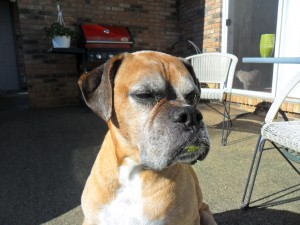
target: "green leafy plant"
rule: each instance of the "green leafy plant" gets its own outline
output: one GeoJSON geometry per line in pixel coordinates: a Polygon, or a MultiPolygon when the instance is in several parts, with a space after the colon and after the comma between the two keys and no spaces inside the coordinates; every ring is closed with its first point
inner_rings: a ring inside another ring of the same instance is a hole
{"type": "Polygon", "coordinates": [[[53,22],[50,27],[46,27],[44,28],[45,36],[46,38],[51,39],[55,36],[68,36],[72,38],[76,38],[77,36],[76,32],[73,30],[60,24],[59,22],[53,22]]]}

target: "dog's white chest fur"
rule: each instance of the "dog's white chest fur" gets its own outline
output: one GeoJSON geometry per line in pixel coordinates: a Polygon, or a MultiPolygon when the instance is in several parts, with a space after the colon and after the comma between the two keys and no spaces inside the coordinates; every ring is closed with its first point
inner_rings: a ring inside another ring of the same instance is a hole
{"type": "Polygon", "coordinates": [[[116,199],[102,209],[99,216],[100,224],[103,225],[141,225],[145,224],[150,225],[161,225],[164,223],[161,221],[149,221],[144,215],[143,210],[142,189],[142,185],[140,175],[142,169],[141,165],[136,164],[133,160],[127,158],[125,165],[120,167],[119,172],[121,188],[119,190],[117,194],[116,199]]]}

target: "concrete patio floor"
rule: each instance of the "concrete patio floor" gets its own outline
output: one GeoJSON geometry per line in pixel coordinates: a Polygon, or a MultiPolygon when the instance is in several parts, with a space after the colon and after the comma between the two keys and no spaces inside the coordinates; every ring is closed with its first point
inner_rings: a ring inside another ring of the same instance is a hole
{"type": "MultiPolygon", "coordinates": [[[[83,218],[80,206],[80,198],[83,187],[107,129],[106,124],[86,107],[71,107],[37,110],[30,110],[25,106],[19,103],[14,107],[8,107],[8,104],[1,104],[0,100],[0,225],[33,225],[37,224],[52,225],[74,225],[81,224],[83,218]]],[[[240,210],[242,197],[246,180],[263,117],[251,114],[233,120],[234,125],[226,146],[220,146],[221,131],[220,126],[221,116],[200,103],[199,107],[203,114],[208,128],[212,143],[211,151],[206,159],[194,166],[198,176],[205,200],[209,205],[219,225],[245,224],[258,225],[291,225],[300,224],[300,177],[289,166],[276,151],[268,150],[264,154],[253,196],[253,201],[271,195],[268,199],[264,198],[260,202],[269,202],[269,207],[251,209],[246,211],[240,210]],[[279,202],[287,199],[287,203],[279,202]],[[278,191],[279,195],[272,195],[278,191]]],[[[232,114],[240,114],[240,111],[235,110],[232,114]]]]}

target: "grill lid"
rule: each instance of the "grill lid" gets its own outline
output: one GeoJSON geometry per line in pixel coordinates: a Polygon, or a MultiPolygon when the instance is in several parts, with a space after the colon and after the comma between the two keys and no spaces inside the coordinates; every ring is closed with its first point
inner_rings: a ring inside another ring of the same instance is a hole
{"type": "Polygon", "coordinates": [[[83,35],[85,46],[87,48],[130,48],[131,46],[134,42],[132,37],[127,27],[117,26],[104,26],[96,24],[82,24],[81,28],[83,35]]]}

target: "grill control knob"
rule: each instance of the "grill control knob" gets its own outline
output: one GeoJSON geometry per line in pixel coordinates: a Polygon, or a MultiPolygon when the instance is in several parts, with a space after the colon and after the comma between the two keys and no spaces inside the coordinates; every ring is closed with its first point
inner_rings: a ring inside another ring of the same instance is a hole
{"type": "Polygon", "coordinates": [[[102,57],[100,53],[98,53],[97,55],[96,53],[96,57],[97,59],[101,59],[102,57]]]}
{"type": "Polygon", "coordinates": [[[94,60],[94,55],[92,54],[89,55],[89,60],[92,61],[94,60]]]}

